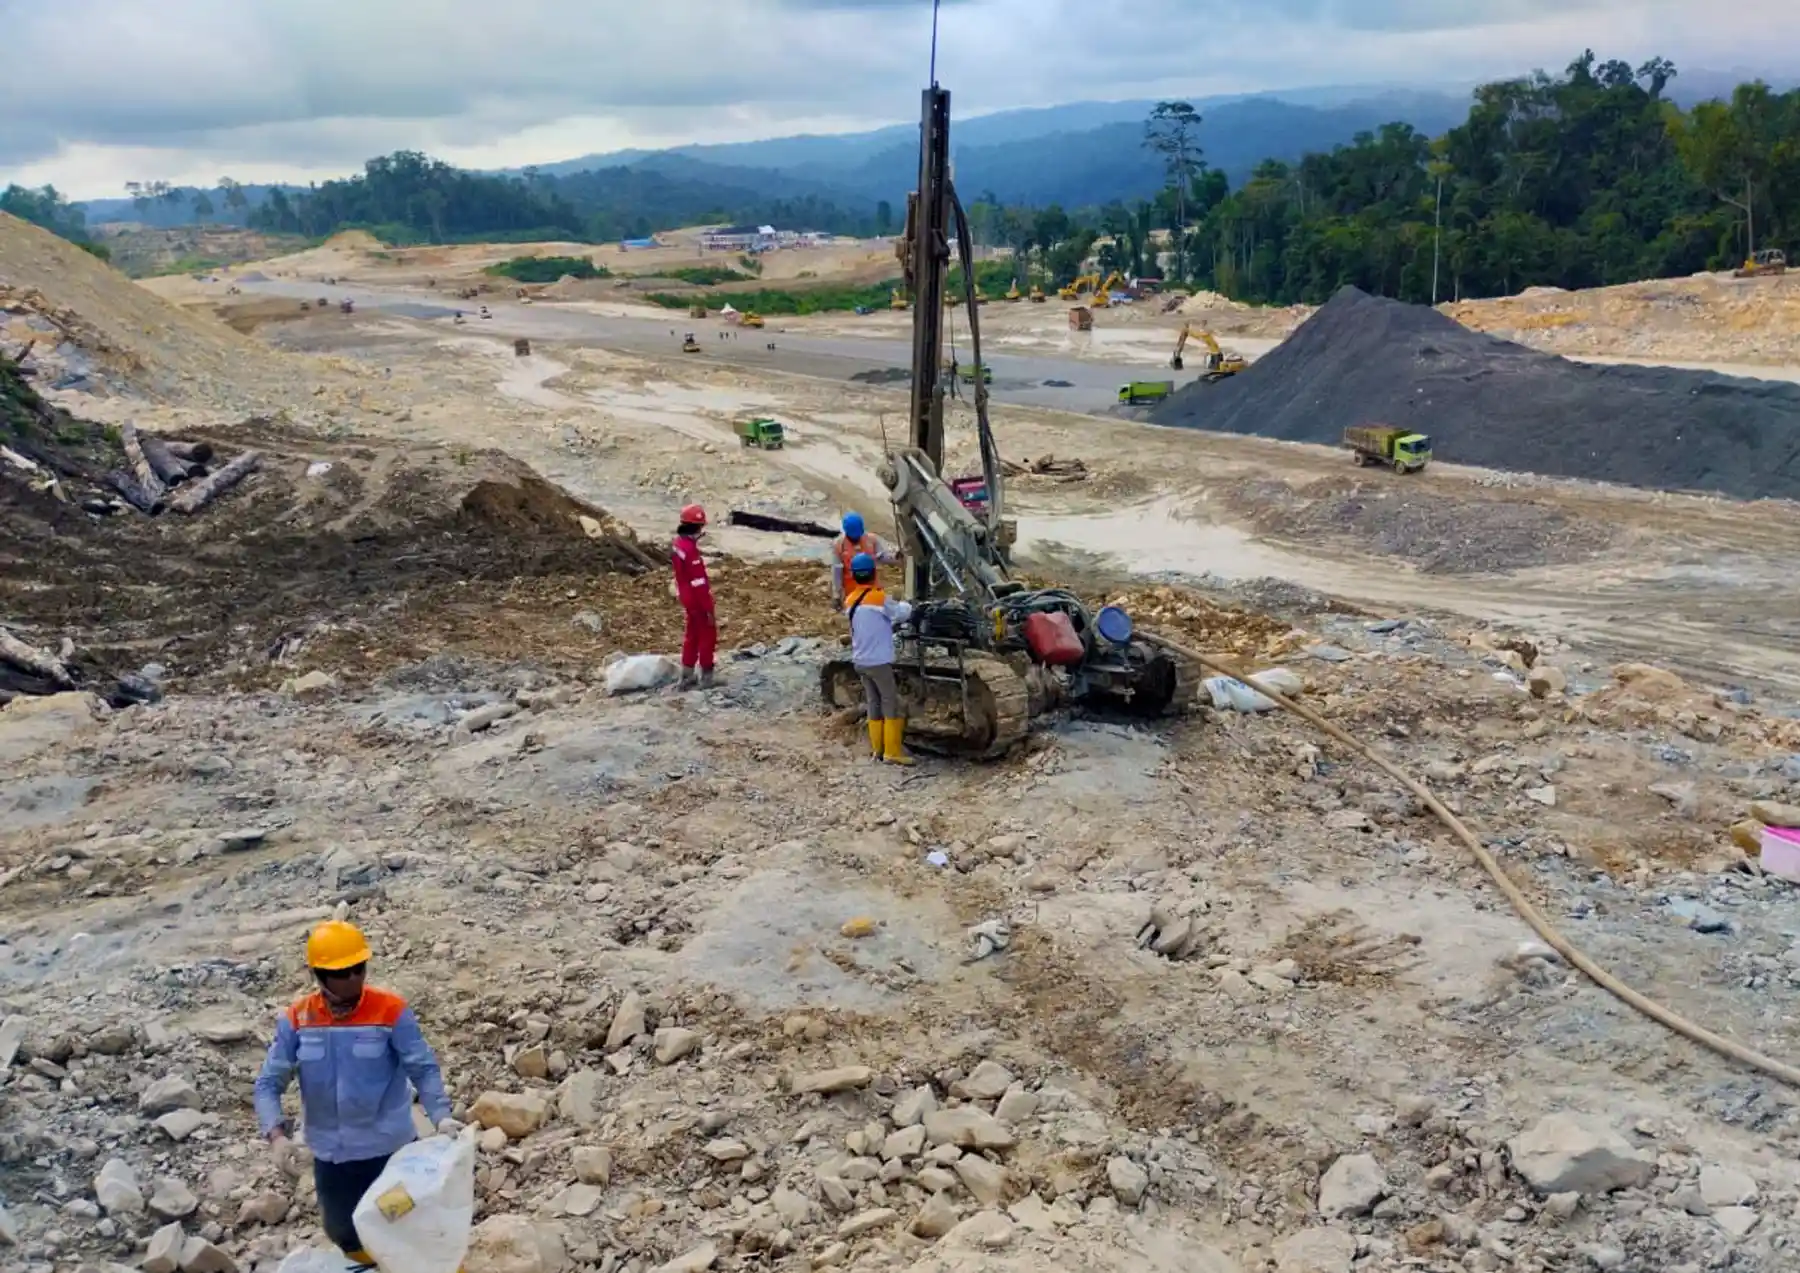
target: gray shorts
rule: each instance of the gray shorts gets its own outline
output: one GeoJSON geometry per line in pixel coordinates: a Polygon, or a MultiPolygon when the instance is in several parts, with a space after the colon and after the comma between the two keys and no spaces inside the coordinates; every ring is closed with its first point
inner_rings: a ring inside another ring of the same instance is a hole
{"type": "Polygon", "coordinates": [[[902,716],[894,666],[890,664],[857,667],[864,688],[868,720],[898,719],[902,716]]]}

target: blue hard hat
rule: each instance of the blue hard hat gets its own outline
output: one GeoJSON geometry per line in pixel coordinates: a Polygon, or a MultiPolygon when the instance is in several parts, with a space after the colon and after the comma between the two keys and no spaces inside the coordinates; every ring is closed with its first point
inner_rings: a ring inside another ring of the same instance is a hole
{"type": "Polygon", "coordinates": [[[851,564],[851,571],[854,578],[860,579],[873,576],[876,569],[876,564],[872,556],[865,552],[859,552],[852,557],[851,564]]]}
{"type": "Polygon", "coordinates": [[[865,532],[864,522],[860,514],[856,512],[850,512],[844,515],[841,525],[843,533],[848,539],[855,540],[861,539],[865,532]]]}

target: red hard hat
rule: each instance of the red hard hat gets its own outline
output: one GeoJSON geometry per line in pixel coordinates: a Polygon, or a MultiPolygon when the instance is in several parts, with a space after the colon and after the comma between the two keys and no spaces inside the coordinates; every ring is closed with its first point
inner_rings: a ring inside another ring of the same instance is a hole
{"type": "Polygon", "coordinates": [[[702,506],[698,504],[691,504],[684,507],[680,513],[680,521],[685,524],[704,526],[707,522],[706,514],[702,506]]]}

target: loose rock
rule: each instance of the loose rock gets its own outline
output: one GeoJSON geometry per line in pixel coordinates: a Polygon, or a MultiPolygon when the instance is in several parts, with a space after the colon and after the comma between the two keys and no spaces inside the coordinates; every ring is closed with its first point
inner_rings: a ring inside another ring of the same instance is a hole
{"type": "Polygon", "coordinates": [[[1298,1232],[1280,1240],[1272,1248],[1278,1273],[1349,1273],[1358,1248],[1354,1235],[1336,1228],[1316,1227],[1298,1232]]]}
{"type": "Polygon", "coordinates": [[[815,1094],[827,1094],[867,1087],[873,1079],[875,1073],[866,1066],[848,1066],[798,1076],[793,1080],[792,1091],[794,1095],[815,1094]]]}
{"type": "Polygon", "coordinates": [[[1007,1174],[1005,1169],[976,1154],[965,1154],[952,1165],[955,1173],[978,1203],[985,1207],[997,1206],[1004,1198],[1007,1182],[1007,1174]]]}
{"type": "Polygon", "coordinates": [[[148,1202],[149,1209],[164,1220],[178,1220],[191,1215],[198,1209],[199,1201],[193,1192],[180,1180],[170,1177],[162,1177],[155,1179],[153,1191],[148,1202]]]}
{"type": "Polygon", "coordinates": [[[952,1085],[952,1095],[968,1100],[987,1100],[1000,1098],[1015,1081],[1014,1076],[1002,1066],[990,1060],[984,1060],[965,1078],[952,1085]]]}
{"type": "Polygon", "coordinates": [[[1728,1167],[1707,1164],[1701,1171],[1698,1185],[1701,1198],[1708,1207],[1715,1208],[1738,1206],[1750,1203],[1757,1195],[1757,1184],[1748,1174],[1728,1167]]]}
{"type": "Polygon", "coordinates": [[[583,1146],[577,1148],[572,1155],[572,1166],[580,1183],[602,1186],[610,1184],[613,1168],[613,1155],[610,1149],[597,1146],[583,1146]]]}
{"type": "Polygon", "coordinates": [[[968,1107],[935,1111],[925,1116],[924,1125],[928,1141],[934,1145],[952,1145],[967,1149],[1005,1149],[1017,1144],[1017,1137],[1010,1127],[983,1111],[968,1107]]]}
{"type": "Polygon", "coordinates": [[[122,1159],[112,1158],[105,1163],[95,1179],[94,1188],[97,1201],[108,1214],[133,1216],[144,1214],[146,1204],[135,1174],[122,1159]]]}
{"type": "Polygon", "coordinates": [[[523,1216],[504,1214],[487,1218],[474,1228],[463,1267],[464,1273],[559,1273],[567,1266],[567,1256],[560,1236],[551,1228],[534,1224],[523,1216]]]}
{"type": "Polygon", "coordinates": [[[641,996],[635,992],[629,992],[616,1011],[605,1042],[605,1051],[614,1052],[646,1031],[647,1026],[645,1005],[641,996]]]}
{"type": "Polygon", "coordinates": [[[693,1030],[677,1027],[665,1027],[657,1030],[654,1037],[654,1055],[658,1063],[668,1065],[692,1054],[700,1048],[703,1036],[693,1030]]]}
{"type": "Polygon", "coordinates": [[[1320,1179],[1318,1206],[1321,1216],[1328,1219],[1366,1214],[1388,1191],[1388,1182],[1384,1171],[1372,1155],[1358,1154],[1340,1156],[1320,1179]]]}
{"type": "Polygon", "coordinates": [[[534,1093],[506,1093],[489,1091],[483,1093],[471,1108],[471,1119],[485,1128],[501,1128],[511,1139],[521,1139],[542,1126],[548,1117],[548,1105],[544,1098],[534,1093]]]}
{"type": "Polygon", "coordinates": [[[179,1109],[199,1109],[200,1097],[193,1083],[185,1077],[177,1074],[170,1074],[150,1084],[139,1097],[139,1112],[151,1118],[179,1109]]]}
{"type": "Polygon", "coordinates": [[[1115,1156],[1108,1161],[1106,1170],[1108,1183],[1114,1195],[1122,1206],[1135,1208],[1141,1202],[1149,1186],[1149,1175],[1140,1165],[1123,1156],[1115,1156]]]}
{"type": "Polygon", "coordinates": [[[1615,1131],[1599,1123],[1569,1114],[1552,1114],[1508,1143],[1513,1166],[1534,1189],[1543,1194],[1571,1192],[1595,1194],[1647,1184],[1656,1172],[1655,1162],[1615,1131]]]}

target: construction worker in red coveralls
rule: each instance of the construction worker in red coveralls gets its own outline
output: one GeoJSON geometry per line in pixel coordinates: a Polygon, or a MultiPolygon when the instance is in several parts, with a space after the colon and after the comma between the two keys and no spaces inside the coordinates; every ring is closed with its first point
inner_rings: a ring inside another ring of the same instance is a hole
{"type": "Polygon", "coordinates": [[[864,520],[859,513],[853,511],[845,514],[841,523],[841,534],[833,541],[832,578],[832,593],[834,602],[841,610],[852,582],[851,561],[859,553],[867,554],[876,564],[890,564],[898,560],[898,552],[872,533],[866,531],[864,520]]]}
{"type": "Polygon", "coordinates": [[[685,690],[698,686],[703,689],[711,688],[714,682],[714,662],[717,639],[716,613],[707,570],[698,543],[706,524],[706,513],[699,504],[690,504],[681,510],[679,527],[672,547],[671,558],[677,595],[685,616],[679,688],[685,690]]]}
{"type": "Polygon", "coordinates": [[[311,1154],[318,1202],[326,1235],[354,1264],[373,1266],[354,1225],[354,1209],[395,1152],[416,1139],[411,1106],[413,1089],[439,1134],[454,1135],[462,1129],[452,1113],[439,1065],[404,997],[364,983],[370,951],[362,932],[345,921],[327,921],[311,932],[306,945],[307,961],[319,988],[295,1001],[277,1020],[276,1033],[254,1087],[254,1102],[263,1136],[269,1142],[278,1168],[291,1177],[299,1174],[303,1157],[290,1138],[281,1097],[297,1073],[306,1138],[311,1154]]]}

